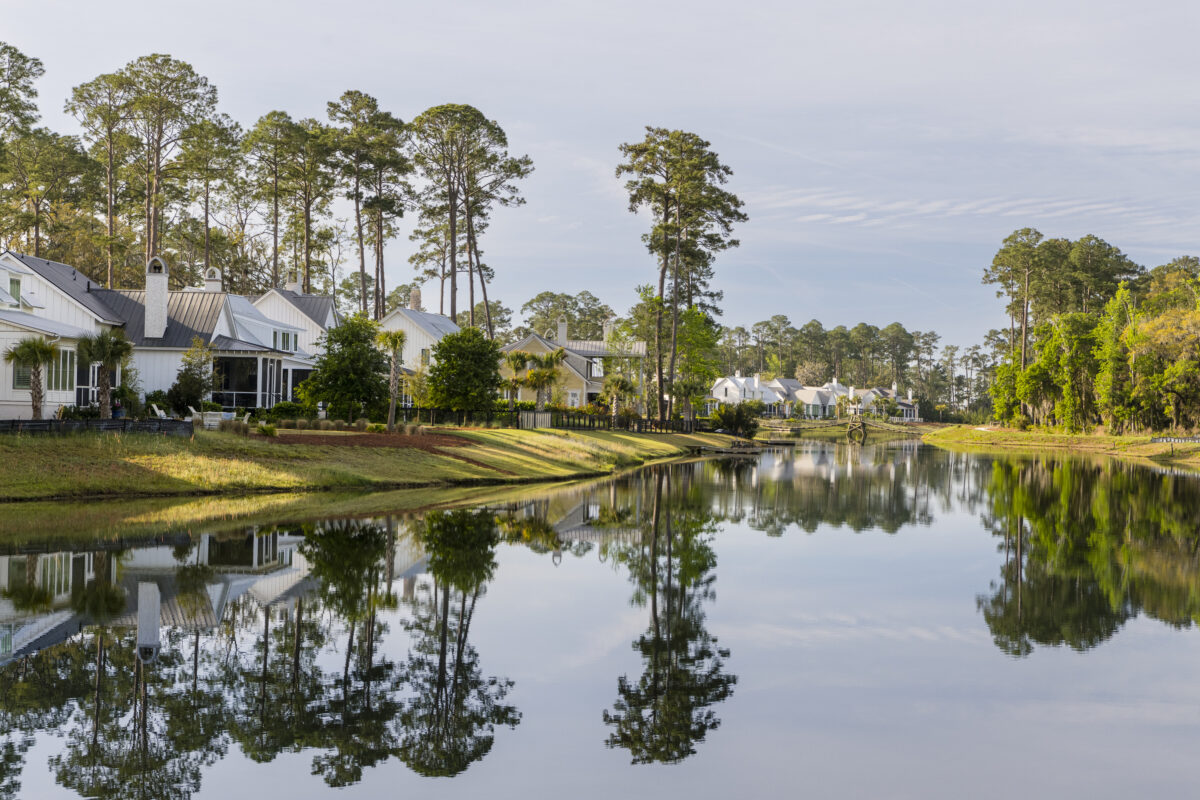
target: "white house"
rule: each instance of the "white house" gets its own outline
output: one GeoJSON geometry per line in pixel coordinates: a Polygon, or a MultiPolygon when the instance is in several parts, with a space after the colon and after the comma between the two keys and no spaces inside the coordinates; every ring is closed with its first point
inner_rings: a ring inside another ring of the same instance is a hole
{"type": "Polygon", "coordinates": [[[341,317],[331,296],[302,293],[294,272],[282,289],[272,288],[262,295],[252,300],[254,306],[268,318],[293,326],[299,333],[299,349],[316,356],[323,352],[320,343],[321,337],[341,323],[341,317]]]}
{"type": "Polygon", "coordinates": [[[420,291],[413,289],[408,308],[396,308],[380,320],[381,329],[391,331],[401,331],[405,333],[405,343],[402,353],[403,366],[413,371],[422,366],[428,368],[433,362],[433,348],[446,334],[459,332],[460,328],[453,320],[446,316],[419,310],[420,302],[420,291]]]}
{"type": "Polygon", "coordinates": [[[818,387],[805,386],[795,379],[779,378],[764,381],[757,375],[747,378],[736,372],[734,376],[720,378],[715,382],[711,393],[710,404],[737,404],[749,400],[759,400],[767,406],[767,413],[782,416],[793,416],[812,419],[822,419],[836,417],[838,398],[846,396],[850,413],[872,411],[877,403],[889,400],[896,401],[899,420],[920,421],[918,405],[913,399],[910,388],[906,398],[899,397],[895,383],[890,390],[882,388],[858,389],[843,385],[836,379],[818,387]]]}
{"type": "MultiPolygon", "coordinates": [[[[0,283],[6,291],[0,298],[0,348],[34,333],[59,343],[61,364],[46,370],[47,394],[44,415],[53,415],[61,405],[87,405],[95,402],[96,366],[77,364],[75,345],[79,337],[118,327],[133,345],[132,362],[143,392],[167,389],[174,383],[185,352],[196,338],[212,348],[222,384],[212,399],[229,409],[269,407],[284,399],[293,399],[295,387],[311,372],[315,358],[305,343],[313,328],[268,315],[245,297],[224,292],[220,272],[213,267],[206,273],[204,286],[175,291],[169,289],[169,268],[164,260],[155,257],[147,266],[144,290],[106,290],[68,265],[11,252],[0,253],[0,283]]],[[[28,377],[11,365],[0,364],[0,415],[13,418],[29,412],[28,377]]]]}
{"type": "Polygon", "coordinates": [[[739,371],[732,376],[718,378],[714,383],[711,393],[711,399],[717,404],[737,405],[749,401],[758,401],[764,404],[770,414],[781,413],[787,401],[786,393],[777,387],[772,387],[769,381],[765,381],[757,374],[750,377],[743,377],[739,371]]]}
{"type": "MultiPolygon", "coordinates": [[[[79,338],[121,325],[122,321],[90,292],[98,286],[70,267],[6,251],[0,254],[0,354],[28,336],[40,336],[57,345],[60,351],[58,360],[42,370],[45,393],[43,414],[51,417],[60,406],[92,402],[97,374],[93,366],[78,363],[76,345],[79,338]]],[[[31,415],[29,369],[0,360],[0,418],[27,418],[31,415]]]]}

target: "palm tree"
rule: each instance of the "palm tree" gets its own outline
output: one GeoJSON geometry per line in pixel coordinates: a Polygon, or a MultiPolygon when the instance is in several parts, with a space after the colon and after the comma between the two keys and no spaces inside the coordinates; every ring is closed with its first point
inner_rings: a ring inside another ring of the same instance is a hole
{"type": "Polygon", "coordinates": [[[524,379],[524,384],[536,392],[536,411],[544,410],[547,392],[558,380],[558,366],[565,361],[566,353],[562,347],[557,350],[543,354],[529,354],[528,359],[531,366],[524,379]]]}
{"type": "Polygon", "coordinates": [[[82,337],[78,344],[79,361],[83,364],[98,363],[97,377],[98,381],[97,393],[100,405],[100,415],[102,419],[112,419],[112,376],[132,352],[132,345],[120,330],[107,330],[94,335],[82,337]]]}
{"type": "Polygon", "coordinates": [[[30,383],[32,418],[36,420],[42,419],[43,401],[44,397],[42,375],[42,366],[51,362],[58,356],[59,350],[58,346],[41,337],[28,337],[19,341],[5,352],[5,361],[30,370],[30,383]]]}
{"type": "Polygon", "coordinates": [[[608,398],[611,405],[612,421],[612,426],[616,428],[620,402],[622,398],[632,395],[636,390],[636,386],[625,376],[614,372],[605,376],[602,393],[608,398]]]}
{"type": "Polygon", "coordinates": [[[509,412],[513,411],[516,399],[520,389],[525,383],[525,379],[520,373],[528,367],[531,357],[529,353],[522,351],[511,351],[504,354],[504,362],[511,370],[513,374],[507,381],[507,387],[509,391],[509,412]]]}
{"type": "Polygon", "coordinates": [[[406,334],[402,331],[382,330],[376,336],[376,344],[388,354],[390,361],[389,386],[390,399],[387,425],[389,432],[393,432],[395,425],[396,409],[399,391],[400,370],[403,362],[402,353],[406,338],[406,334]]]}

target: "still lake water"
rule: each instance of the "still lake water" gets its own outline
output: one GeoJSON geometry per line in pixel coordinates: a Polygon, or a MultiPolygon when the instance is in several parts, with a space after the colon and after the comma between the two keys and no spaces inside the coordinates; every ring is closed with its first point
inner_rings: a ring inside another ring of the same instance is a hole
{"type": "Polygon", "coordinates": [[[1200,741],[1200,563],[1200,480],[1116,462],[1065,457],[955,454],[904,441],[860,447],[804,442],[760,457],[654,467],[608,482],[551,488],[487,507],[351,520],[296,521],[265,529],[165,535],[158,543],[106,537],[69,552],[28,545],[0,557],[0,797],[401,797],[806,797],[935,798],[1195,796],[1193,756],[1200,741]]]}

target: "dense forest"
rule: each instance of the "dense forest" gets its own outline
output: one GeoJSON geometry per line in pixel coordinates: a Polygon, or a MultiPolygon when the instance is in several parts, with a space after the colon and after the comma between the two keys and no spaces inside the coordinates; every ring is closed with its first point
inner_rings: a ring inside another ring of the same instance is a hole
{"type": "Polygon", "coordinates": [[[1200,426],[1200,260],[1188,255],[1148,270],[1134,263],[1116,247],[1092,235],[1074,241],[1060,238],[1046,239],[1039,231],[1025,228],[1007,237],[984,276],[1008,302],[1009,321],[1004,362],[996,370],[992,391],[996,420],[1021,426],[1032,423],[1079,431],[1103,425],[1113,433],[1192,427],[1200,426]]]}

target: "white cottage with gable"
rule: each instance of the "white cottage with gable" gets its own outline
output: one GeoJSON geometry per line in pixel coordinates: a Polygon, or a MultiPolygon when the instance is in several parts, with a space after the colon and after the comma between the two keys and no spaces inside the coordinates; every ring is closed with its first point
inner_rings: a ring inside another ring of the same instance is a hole
{"type": "Polygon", "coordinates": [[[459,326],[449,317],[419,310],[420,304],[420,291],[413,289],[408,308],[396,308],[385,316],[380,323],[383,330],[404,332],[406,338],[402,353],[403,367],[414,370],[422,366],[428,368],[433,361],[433,348],[446,334],[459,332],[459,326]]]}

